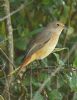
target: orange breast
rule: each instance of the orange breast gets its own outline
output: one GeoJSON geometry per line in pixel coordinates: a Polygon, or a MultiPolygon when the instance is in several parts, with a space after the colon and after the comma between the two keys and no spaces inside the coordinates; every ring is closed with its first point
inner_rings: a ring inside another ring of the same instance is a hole
{"type": "Polygon", "coordinates": [[[51,53],[52,53],[52,52],[54,49],[58,41],[59,37],[59,35],[58,35],[54,33],[53,35],[52,33],[52,36],[50,40],[45,44],[44,45],[41,49],[38,50],[30,56],[24,59],[23,63],[20,65],[21,67],[20,71],[21,70],[23,66],[24,68],[26,66],[33,61],[37,59],[42,59],[46,57],[51,53]]]}
{"type": "Polygon", "coordinates": [[[54,49],[58,41],[59,37],[59,34],[58,36],[55,32],[53,35],[52,33],[52,36],[50,40],[39,50],[35,53],[36,55],[36,59],[42,59],[48,56],[54,49]]]}

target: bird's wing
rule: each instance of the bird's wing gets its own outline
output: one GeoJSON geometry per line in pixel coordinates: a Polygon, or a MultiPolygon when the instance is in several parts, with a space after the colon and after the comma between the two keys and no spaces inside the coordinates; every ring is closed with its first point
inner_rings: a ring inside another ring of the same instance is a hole
{"type": "Polygon", "coordinates": [[[32,39],[28,45],[28,48],[26,53],[26,57],[29,56],[30,56],[34,53],[45,45],[45,43],[49,41],[51,37],[52,33],[50,30],[46,30],[46,27],[42,32],[37,34],[34,39],[33,37],[32,39]]]}

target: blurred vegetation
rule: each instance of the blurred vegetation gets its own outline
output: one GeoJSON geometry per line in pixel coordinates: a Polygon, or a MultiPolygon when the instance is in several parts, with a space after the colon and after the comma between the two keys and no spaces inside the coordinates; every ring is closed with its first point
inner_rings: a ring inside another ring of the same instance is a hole
{"type": "MultiPolygon", "coordinates": [[[[77,100],[77,0],[9,0],[11,12],[15,11],[17,9],[22,5],[24,5],[23,9],[22,9],[11,16],[12,25],[13,29],[14,49],[14,63],[17,67],[21,63],[23,58],[26,51],[27,45],[30,39],[36,34],[41,31],[41,29],[45,26],[51,21],[55,20],[59,20],[66,24],[67,29],[63,31],[60,37],[59,41],[57,45],[58,48],[67,48],[58,52],[57,50],[55,53],[51,54],[46,58],[45,58],[43,62],[39,61],[36,61],[29,65],[30,67],[29,66],[26,72],[25,72],[23,80],[20,82],[17,81],[16,76],[14,76],[14,81],[12,82],[11,89],[12,90],[10,94],[11,94],[11,100],[32,100],[33,95],[37,96],[33,99],[38,100],[77,100]],[[48,82],[42,92],[35,95],[37,91],[43,82],[43,81],[47,79],[50,74],[60,66],[62,66],[62,68],[56,75],[51,78],[51,81],[48,82]]],[[[8,41],[8,37],[6,35],[6,29],[5,20],[1,20],[5,15],[4,6],[4,1],[2,0],[0,0],[0,47],[6,54],[7,56],[7,49],[6,51],[7,46],[6,42],[8,41]]],[[[6,65],[7,67],[7,60],[6,58],[0,50],[0,98],[4,98],[2,96],[4,89],[6,77],[4,77],[7,70],[6,65]]]]}

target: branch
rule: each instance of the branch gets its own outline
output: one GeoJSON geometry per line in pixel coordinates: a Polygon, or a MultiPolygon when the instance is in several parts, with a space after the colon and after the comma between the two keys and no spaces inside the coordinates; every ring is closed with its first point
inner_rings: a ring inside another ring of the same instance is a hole
{"type": "Polygon", "coordinates": [[[11,61],[4,51],[0,48],[0,50],[5,57],[14,68],[16,68],[12,61],[11,61]]]}
{"type": "MultiPolygon", "coordinates": [[[[13,63],[14,53],[13,40],[13,31],[11,21],[11,19],[9,15],[6,20],[6,28],[7,34],[6,34],[8,38],[7,45],[8,48],[7,49],[8,56],[12,63],[13,63]]],[[[10,12],[10,8],[9,1],[7,0],[3,0],[5,1],[5,5],[4,10],[5,8],[5,13],[7,16],[10,12]]],[[[9,72],[12,72],[13,71],[13,67],[9,62],[9,72]]]]}
{"type": "MultiPolygon", "coordinates": [[[[5,13],[7,17],[6,22],[6,34],[7,32],[6,36],[8,37],[7,46],[7,52],[8,56],[12,63],[13,63],[14,53],[13,40],[13,32],[12,27],[11,20],[10,16],[8,16],[10,13],[10,7],[9,0],[4,0],[5,5],[4,3],[5,6],[4,7],[5,13]]],[[[9,76],[11,77],[6,77],[6,79],[4,91],[4,98],[8,100],[11,100],[10,93],[11,92],[10,89],[11,83],[13,79],[13,76],[9,76]],[[9,93],[6,92],[7,90],[8,92],[9,93]]],[[[12,72],[13,70],[13,65],[9,62],[8,61],[8,66],[7,64],[9,71],[8,70],[9,73],[8,74],[12,72]]]]}
{"type": "MultiPolygon", "coordinates": [[[[11,14],[9,11],[8,15],[7,15],[2,18],[0,18],[0,22],[3,21],[9,17],[10,17],[15,14],[21,10],[26,6],[32,3],[34,1],[32,1],[30,2],[25,5],[26,4],[21,4],[21,6],[17,9],[16,10],[11,12],[11,14]]],[[[6,5],[5,4],[5,6],[6,6],[6,5]]]]}
{"type": "MultiPolygon", "coordinates": [[[[24,8],[24,5],[21,5],[19,8],[14,11],[10,13],[10,12],[5,16],[2,18],[0,18],[0,21],[2,21],[13,15],[18,12],[24,8]]],[[[6,8],[6,4],[4,7],[6,8]]]]}
{"type": "Polygon", "coordinates": [[[44,88],[49,81],[50,81],[52,77],[56,75],[56,73],[57,73],[63,68],[61,66],[59,67],[52,73],[51,74],[41,85],[41,86],[37,92],[35,94],[32,100],[35,100],[36,95],[40,93],[44,88]]]}

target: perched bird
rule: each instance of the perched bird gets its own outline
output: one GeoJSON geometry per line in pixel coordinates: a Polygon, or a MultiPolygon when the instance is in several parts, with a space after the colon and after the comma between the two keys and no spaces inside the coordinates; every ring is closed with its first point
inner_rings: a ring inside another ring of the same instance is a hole
{"type": "Polygon", "coordinates": [[[42,32],[38,33],[30,42],[28,45],[26,56],[25,56],[23,61],[21,65],[20,66],[19,72],[25,67],[29,64],[35,60],[43,59],[49,55],[51,52],[52,54],[52,52],[57,44],[59,39],[59,37],[61,33],[64,28],[64,24],[58,21],[55,21],[50,23],[47,25],[48,26],[44,28],[42,32]]]}

